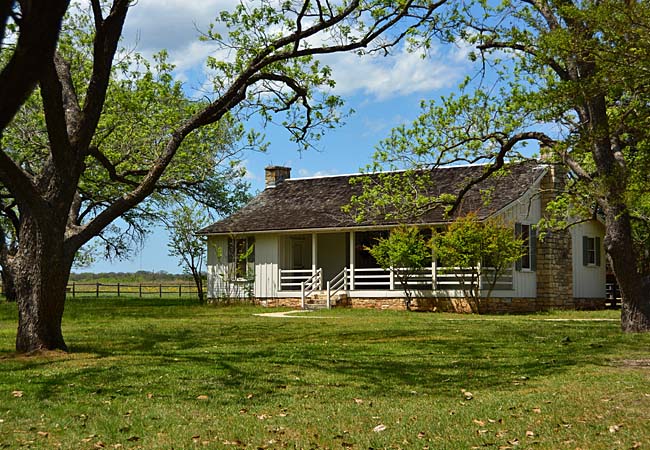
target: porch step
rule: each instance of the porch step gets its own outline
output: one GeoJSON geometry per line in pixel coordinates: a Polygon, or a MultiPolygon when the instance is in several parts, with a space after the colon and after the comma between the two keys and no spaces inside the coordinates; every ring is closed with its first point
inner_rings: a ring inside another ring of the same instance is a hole
{"type": "MultiPolygon", "coordinates": [[[[321,292],[315,292],[309,297],[305,299],[305,309],[327,309],[327,295],[325,291],[321,292]]],[[[331,297],[331,307],[335,307],[339,303],[347,298],[347,295],[344,293],[338,293],[331,297]]]]}

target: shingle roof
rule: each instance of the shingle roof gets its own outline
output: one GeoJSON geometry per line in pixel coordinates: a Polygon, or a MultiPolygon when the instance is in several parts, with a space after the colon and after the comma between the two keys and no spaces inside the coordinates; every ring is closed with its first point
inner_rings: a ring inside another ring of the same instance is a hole
{"type": "MultiPolygon", "coordinates": [[[[362,223],[357,223],[351,215],[342,211],[342,207],[348,204],[353,194],[359,195],[361,191],[360,183],[350,185],[350,178],[370,175],[356,175],[335,176],[295,179],[288,179],[272,188],[266,188],[243,208],[229,217],[219,221],[199,231],[198,234],[226,234],[271,231],[340,228],[358,228],[366,226],[393,225],[398,222],[384,220],[362,223]]],[[[474,211],[480,218],[484,218],[508,205],[523,195],[527,190],[545,171],[545,166],[533,161],[509,165],[505,175],[490,178],[475,186],[465,195],[460,213],[474,211]],[[487,190],[495,192],[489,204],[485,205],[483,192],[487,190]]],[[[431,171],[431,176],[437,193],[447,193],[456,194],[466,184],[468,179],[474,179],[482,174],[486,166],[479,165],[439,168],[431,171]]],[[[432,224],[445,222],[444,213],[440,207],[417,219],[417,223],[432,224]]]]}

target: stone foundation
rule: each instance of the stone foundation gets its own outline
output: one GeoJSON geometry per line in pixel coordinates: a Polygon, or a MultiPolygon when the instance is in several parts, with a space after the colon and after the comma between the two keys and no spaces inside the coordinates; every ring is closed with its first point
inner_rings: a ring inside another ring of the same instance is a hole
{"type": "MultiPolygon", "coordinates": [[[[432,312],[473,313],[521,313],[538,311],[535,299],[529,298],[492,298],[477,305],[463,298],[416,298],[412,300],[411,311],[432,312]]],[[[403,298],[351,298],[351,307],[354,308],[402,310],[406,309],[403,298]]]]}
{"type": "Polygon", "coordinates": [[[284,307],[288,308],[301,309],[301,298],[289,297],[285,298],[272,298],[260,299],[257,303],[263,306],[272,307],[284,307]]]}
{"type": "MultiPolygon", "coordinates": [[[[524,298],[492,298],[483,301],[477,306],[463,298],[449,298],[445,297],[433,298],[413,298],[411,306],[411,311],[493,314],[514,313],[529,313],[553,309],[576,310],[591,310],[606,309],[606,299],[592,298],[572,299],[557,301],[550,301],[546,299],[524,298]]],[[[345,307],[363,309],[390,310],[406,310],[404,298],[361,298],[347,297],[338,302],[334,307],[345,307]]],[[[269,307],[281,307],[301,309],[301,298],[293,298],[278,298],[258,299],[255,303],[269,307]]]]}
{"type": "Polygon", "coordinates": [[[601,298],[574,298],[574,304],[572,309],[579,310],[597,310],[606,309],[608,300],[605,298],[599,299],[601,298]]]}

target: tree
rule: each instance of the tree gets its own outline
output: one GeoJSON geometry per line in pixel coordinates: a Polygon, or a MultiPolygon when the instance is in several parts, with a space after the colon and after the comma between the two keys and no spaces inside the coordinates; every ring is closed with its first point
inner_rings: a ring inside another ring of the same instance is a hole
{"type": "Polygon", "coordinates": [[[412,291],[408,280],[419,271],[431,263],[431,249],[417,227],[400,226],[391,230],[388,238],[379,238],[376,244],[366,249],[383,269],[392,271],[399,281],[406,296],[405,303],[406,309],[410,310],[412,299],[412,291]]]}
{"type": "MultiPolygon", "coordinates": [[[[621,322],[623,331],[650,331],[650,280],[648,242],[650,218],[649,188],[646,181],[650,160],[650,90],[648,74],[650,67],[650,7],[649,2],[524,0],[506,0],[497,5],[479,2],[459,6],[456,17],[459,21],[452,38],[472,44],[476,50],[470,56],[478,62],[479,71],[461,86],[460,92],[436,102],[424,103],[422,115],[409,127],[398,127],[380,146],[376,155],[377,164],[429,167],[462,162],[486,162],[485,172],[478,179],[468,180],[467,188],[499,172],[507,161],[521,157],[528,142],[539,144],[549,161],[564,165],[568,170],[566,191],[554,205],[555,225],[563,226],[592,217],[603,217],[606,226],[605,249],[620,286],[623,299],[621,322]]],[[[452,211],[461,203],[464,190],[449,204],[452,211]]],[[[428,204],[419,199],[420,211],[428,204]]],[[[432,208],[440,203],[432,199],[432,208]]]]}
{"type": "MultiPolygon", "coordinates": [[[[168,129],[185,115],[191,115],[206,102],[189,100],[183,92],[180,83],[174,82],[164,51],[155,56],[152,64],[136,53],[123,51],[120,62],[113,67],[107,88],[107,96],[79,183],[76,204],[76,220],[80,222],[96,216],[104,208],[133,188],[139,174],[145,174],[150,163],[158,154],[157,142],[165,138],[168,129]]],[[[152,224],[160,219],[161,212],[175,202],[170,198],[182,196],[196,199],[221,214],[231,213],[238,205],[238,197],[249,185],[242,180],[244,173],[237,158],[240,150],[233,144],[241,138],[244,130],[228,116],[217,124],[207,127],[185,139],[184,145],[168,168],[167,173],[158,180],[149,198],[122,215],[120,225],[113,223],[99,231],[92,241],[76,251],[74,263],[77,267],[100,257],[123,259],[129,256],[132,249],[142,243],[152,224]]],[[[2,139],[6,153],[21,164],[23,170],[35,178],[43,169],[43,162],[47,161],[49,138],[41,91],[37,88],[35,94],[29,97],[6,130],[2,139]]],[[[61,32],[57,56],[70,63],[70,81],[72,86],[82,86],[89,83],[92,66],[86,55],[92,54],[93,28],[86,15],[71,12],[65,21],[65,30],[61,32]]],[[[0,266],[9,299],[16,298],[12,275],[7,262],[19,249],[20,212],[16,200],[9,190],[0,185],[0,245],[7,257],[0,256],[0,266]]]]}
{"type": "Polygon", "coordinates": [[[478,310],[481,301],[490,298],[493,290],[498,280],[505,271],[512,268],[514,262],[523,255],[523,241],[515,236],[513,227],[505,226],[499,219],[491,218],[481,221],[472,213],[451,222],[445,231],[434,233],[431,242],[433,253],[441,263],[440,271],[449,266],[457,278],[467,299],[469,299],[473,310],[478,310]],[[460,272],[455,268],[461,268],[460,272]]]}
{"type": "MultiPolygon", "coordinates": [[[[214,72],[212,96],[204,103],[198,103],[190,110],[183,108],[157,133],[152,145],[151,157],[138,171],[124,166],[101,148],[101,124],[115,66],[114,61],[123,25],[132,2],[128,0],[114,0],[108,4],[91,0],[88,16],[93,33],[87,58],[90,62],[86,83],[75,83],[73,75],[77,61],[68,60],[62,46],[54,53],[45,54],[38,80],[48,142],[38,161],[21,161],[3,141],[0,151],[0,182],[10,195],[19,213],[18,248],[13,256],[2,249],[3,267],[9,271],[15,282],[19,315],[16,347],[19,352],[66,348],[61,329],[66,286],[74,256],[81,247],[108,227],[119,217],[124,217],[149,198],[160,184],[173,183],[174,165],[184,154],[183,141],[200,135],[228,118],[257,112],[269,120],[283,113],[283,124],[296,142],[308,142],[337,121],[336,110],[341,100],[323,93],[315,102],[319,87],[331,85],[330,70],[314,59],[315,55],[346,51],[385,51],[425,21],[432,19],[435,11],[444,1],[420,4],[412,0],[396,2],[351,0],[335,5],[320,1],[291,1],[278,4],[263,0],[256,5],[242,3],[232,12],[222,12],[218,20],[229,32],[223,38],[213,26],[204,37],[230,56],[227,60],[208,59],[208,64],[214,72]],[[108,179],[107,190],[119,186],[120,193],[93,207],[91,214],[82,217],[84,182],[89,171],[103,171],[108,179]]],[[[19,42],[27,30],[19,27],[19,42]]]]}
{"type": "Polygon", "coordinates": [[[168,243],[169,255],[180,259],[183,265],[184,271],[191,274],[196,285],[199,301],[204,302],[205,298],[203,287],[203,267],[206,250],[206,239],[195,234],[197,230],[209,226],[211,218],[204,206],[197,204],[190,205],[186,204],[181,204],[169,213],[169,217],[164,220],[171,238],[168,243]]]}

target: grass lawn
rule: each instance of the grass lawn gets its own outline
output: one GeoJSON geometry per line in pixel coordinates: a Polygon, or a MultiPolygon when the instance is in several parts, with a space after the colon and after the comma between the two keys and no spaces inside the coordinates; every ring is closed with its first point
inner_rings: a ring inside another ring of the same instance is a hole
{"type": "Polygon", "coordinates": [[[114,448],[172,449],[195,448],[467,449],[471,448],[606,449],[650,448],[650,335],[622,335],[616,320],[561,320],[557,319],[617,319],[617,312],[571,313],[519,316],[470,316],[382,311],[337,310],[306,314],[310,319],[255,317],[254,313],[270,311],[253,307],[200,306],[184,300],[122,299],[68,299],[63,331],[72,353],[32,357],[14,356],[16,305],[0,304],[0,448],[60,448],[73,449],[114,448]]]}

